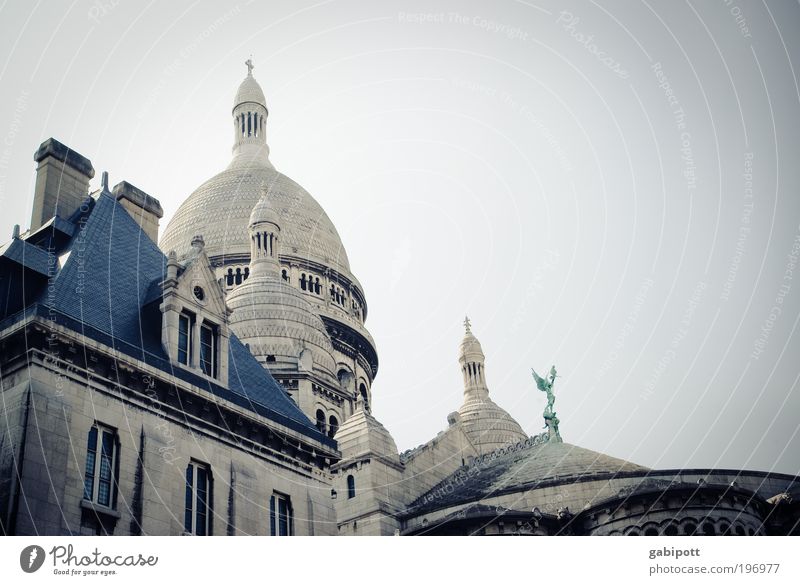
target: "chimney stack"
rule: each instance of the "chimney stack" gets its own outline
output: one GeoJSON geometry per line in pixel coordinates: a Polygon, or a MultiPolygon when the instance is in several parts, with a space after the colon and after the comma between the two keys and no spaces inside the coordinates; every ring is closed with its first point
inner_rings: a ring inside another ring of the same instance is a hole
{"type": "Polygon", "coordinates": [[[78,209],[89,193],[89,182],[94,176],[95,172],[90,160],[51,137],[40,145],[34,156],[34,160],[38,165],[36,171],[36,181],[30,230],[34,231],[56,215],[65,219],[78,209]]]}
{"type": "Polygon", "coordinates": [[[150,238],[157,243],[159,225],[159,221],[163,216],[163,210],[158,200],[136,187],[125,181],[123,181],[113,187],[112,194],[128,212],[150,238]]]}

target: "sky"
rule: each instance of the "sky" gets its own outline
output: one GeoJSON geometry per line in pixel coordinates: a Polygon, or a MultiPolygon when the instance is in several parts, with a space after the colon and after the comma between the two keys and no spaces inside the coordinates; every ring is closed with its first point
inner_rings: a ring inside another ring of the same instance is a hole
{"type": "Polygon", "coordinates": [[[267,134],[273,165],[312,193],[335,223],[369,304],[368,328],[376,340],[381,365],[373,387],[373,414],[391,431],[401,451],[428,441],[447,426],[446,416],[462,404],[462,382],[457,359],[466,314],[484,347],[490,395],[533,435],[542,431],[545,400],[529,373],[557,366],[556,404],[563,440],[654,468],[717,467],[800,473],[800,341],[796,330],[800,316],[800,90],[800,4],[784,1],[494,2],[141,2],[105,0],[50,3],[7,0],[0,7],[0,241],[9,240],[14,224],[30,225],[37,145],[52,136],[91,159],[98,175],[108,170],[112,185],[125,179],[160,200],[165,210],[161,231],[184,198],[230,161],[232,100],[251,55],[270,110],[267,134]]]}

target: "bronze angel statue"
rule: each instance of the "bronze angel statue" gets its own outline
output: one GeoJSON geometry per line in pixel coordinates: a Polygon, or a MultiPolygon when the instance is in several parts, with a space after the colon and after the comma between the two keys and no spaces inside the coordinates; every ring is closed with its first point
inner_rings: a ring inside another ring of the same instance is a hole
{"type": "Polygon", "coordinates": [[[554,415],[553,407],[555,399],[552,389],[555,379],[557,376],[555,366],[552,366],[550,371],[546,378],[543,378],[537,374],[535,370],[532,367],[532,374],[539,390],[545,392],[547,396],[547,405],[544,411],[545,417],[554,415]]]}

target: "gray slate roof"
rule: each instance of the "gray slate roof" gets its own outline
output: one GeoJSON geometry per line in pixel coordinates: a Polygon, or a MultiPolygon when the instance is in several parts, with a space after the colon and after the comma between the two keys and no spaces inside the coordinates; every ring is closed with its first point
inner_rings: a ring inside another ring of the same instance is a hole
{"type": "Polygon", "coordinates": [[[648,468],[571,444],[558,442],[543,442],[526,448],[522,444],[508,450],[479,458],[470,465],[462,467],[416,500],[409,509],[409,516],[464,503],[475,502],[504,493],[535,488],[551,481],[567,483],[594,476],[612,476],[620,473],[635,472],[648,472],[648,468]]]}

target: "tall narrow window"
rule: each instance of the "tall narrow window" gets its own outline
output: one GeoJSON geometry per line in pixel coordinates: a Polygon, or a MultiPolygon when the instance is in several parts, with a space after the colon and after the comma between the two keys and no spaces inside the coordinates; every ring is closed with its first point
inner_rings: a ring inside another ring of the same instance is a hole
{"type": "Polygon", "coordinates": [[[355,480],[353,475],[347,475],[347,481],[348,499],[354,498],[356,494],[355,489],[355,480]]]}
{"type": "Polygon", "coordinates": [[[84,499],[106,507],[112,508],[116,506],[118,466],[118,453],[119,449],[116,431],[98,424],[94,424],[89,431],[87,443],[87,452],[84,485],[84,499]]]}
{"type": "Polygon", "coordinates": [[[200,363],[202,371],[207,375],[215,378],[217,374],[217,341],[215,329],[213,326],[203,323],[200,329],[200,363]]]}
{"type": "Polygon", "coordinates": [[[191,354],[191,319],[189,315],[185,314],[180,314],[179,317],[178,340],[178,362],[189,366],[189,358],[191,354]]]}
{"type": "Polygon", "coordinates": [[[193,461],[187,466],[186,473],[184,525],[186,533],[202,536],[211,535],[212,492],[211,473],[207,465],[193,461]]]}
{"type": "Polygon", "coordinates": [[[325,433],[326,422],[325,421],[325,415],[322,410],[318,409],[316,412],[316,427],[321,433],[325,433]]]}
{"type": "Polygon", "coordinates": [[[335,416],[331,415],[329,418],[328,437],[333,438],[338,430],[338,421],[335,416]]]}
{"type": "Polygon", "coordinates": [[[270,499],[270,535],[288,536],[293,534],[293,515],[290,497],[282,494],[274,493],[270,499]]]}

